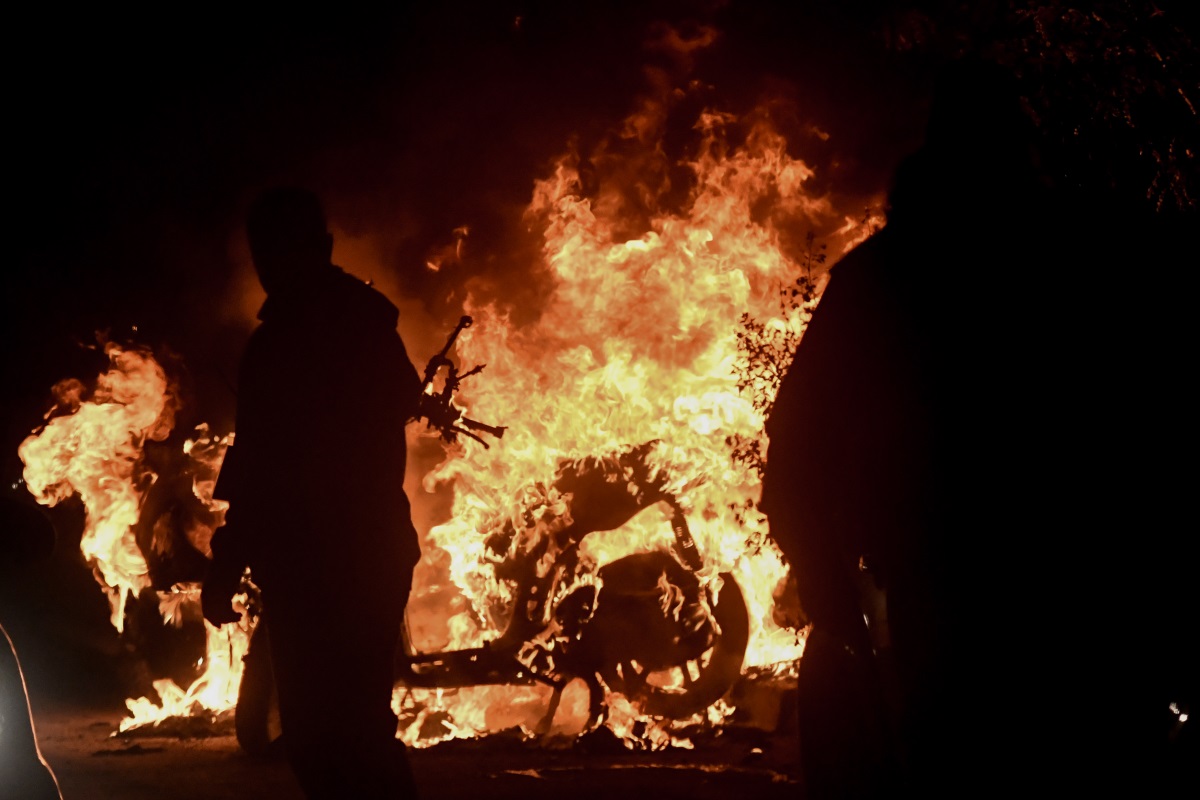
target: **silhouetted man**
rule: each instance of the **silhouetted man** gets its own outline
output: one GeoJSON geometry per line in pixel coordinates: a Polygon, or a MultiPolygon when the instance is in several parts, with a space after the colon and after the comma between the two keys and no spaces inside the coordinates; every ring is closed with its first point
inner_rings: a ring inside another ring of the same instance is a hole
{"type": "Polygon", "coordinates": [[[1030,775],[1057,757],[1048,737],[1056,709],[1046,703],[1054,680],[1046,641],[1064,641],[1071,627],[1051,587],[1055,570],[1071,568],[1062,557],[1072,508],[1057,471],[1079,463],[1073,405],[1084,393],[1069,386],[1082,354],[1070,329],[1078,311],[1063,301],[1076,263],[1063,231],[1075,235],[1069,216],[1052,211],[1015,89],[998,71],[959,63],[937,87],[925,146],[902,166],[894,184],[888,226],[833,267],[829,284],[780,389],[768,426],[770,448],[762,501],[774,535],[793,568],[814,632],[801,664],[801,738],[811,797],[871,796],[901,787],[931,796],[970,795],[995,782],[1030,775]],[[863,580],[876,581],[886,589],[888,642],[873,641],[864,625],[863,580]]]}
{"type": "Polygon", "coordinates": [[[256,272],[267,296],[239,370],[236,439],[221,470],[216,495],[231,502],[226,523],[213,538],[213,564],[203,592],[205,616],[216,625],[237,619],[229,604],[245,565],[261,590],[278,693],[283,741],[290,763],[310,798],[388,798],[416,796],[390,704],[395,650],[419,547],[403,485],[406,457],[405,426],[418,401],[421,383],[397,333],[398,309],[378,292],[331,264],[332,241],[319,200],[307,191],[285,188],[266,192],[251,206],[246,232],[256,272]]]}

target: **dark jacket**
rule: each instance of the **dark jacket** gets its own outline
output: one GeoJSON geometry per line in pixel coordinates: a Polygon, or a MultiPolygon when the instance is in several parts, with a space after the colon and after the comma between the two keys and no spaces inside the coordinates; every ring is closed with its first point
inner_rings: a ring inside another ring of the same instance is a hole
{"type": "Polygon", "coordinates": [[[226,526],[214,536],[214,559],[248,563],[259,586],[306,583],[321,575],[387,578],[414,565],[420,553],[403,484],[406,459],[405,424],[414,413],[421,383],[396,330],[399,310],[379,292],[335,267],[316,280],[269,297],[259,313],[261,324],[251,336],[240,367],[235,441],[222,468],[215,496],[230,502],[226,526]]]}

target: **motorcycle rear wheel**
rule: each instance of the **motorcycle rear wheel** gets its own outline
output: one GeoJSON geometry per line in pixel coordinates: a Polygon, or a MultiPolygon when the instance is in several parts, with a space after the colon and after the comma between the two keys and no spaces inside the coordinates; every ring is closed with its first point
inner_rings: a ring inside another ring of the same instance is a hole
{"type": "Polygon", "coordinates": [[[622,662],[616,671],[604,677],[611,690],[619,692],[640,706],[646,714],[674,719],[685,719],[704,710],[723,697],[739,680],[749,637],[749,615],[744,596],[732,573],[721,573],[723,584],[711,609],[719,630],[710,648],[698,657],[666,669],[649,670],[634,662],[622,662]]]}

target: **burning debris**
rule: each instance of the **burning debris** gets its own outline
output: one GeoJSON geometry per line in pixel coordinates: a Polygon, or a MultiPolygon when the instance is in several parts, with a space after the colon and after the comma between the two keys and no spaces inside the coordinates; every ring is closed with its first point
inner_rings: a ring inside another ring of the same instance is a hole
{"type": "Polygon", "coordinates": [[[675,503],[663,490],[670,478],[649,462],[659,443],[652,442],[611,457],[563,462],[552,485],[535,487],[525,495],[529,502],[519,516],[498,516],[491,528],[481,531],[496,577],[506,590],[481,598],[491,601],[478,612],[503,633],[479,647],[431,654],[410,654],[402,677],[405,693],[398,707],[409,705],[408,691],[418,687],[439,690],[489,684],[543,684],[553,691],[543,716],[529,733],[550,734],[566,688],[577,679],[588,691],[587,715],[579,731],[587,733],[608,720],[613,709],[608,699],[613,691],[642,707],[642,713],[672,719],[691,718],[717,701],[737,681],[745,651],[748,621],[740,590],[731,575],[709,576],[707,589],[697,576],[703,565],[681,510],[673,516],[674,547],[631,554],[600,567],[581,547],[590,534],[617,529],[652,505],[675,503]]]}
{"type": "Polygon", "coordinates": [[[455,406],[453,399],[463,380],[482,371],[485,365],[478,365],[460,374],[457,365],[446,356],[460,332],[469,327],[474,322],[470,316],[463,316],[448,338],[442,349],[429,360],[423,376],[421,399],[418,409],[418,419],[423,419],[429,428],[439,431],[443,440],[452,444],[461,435],[471,438],[486,448],[490,446],[476,431],[500,438],[506,429],[502,426],[493,426],[465,417],[460,409],[455,406]],[[440,391],[433,388],[438,374],[444,367],[446,371],[440,391]]]}

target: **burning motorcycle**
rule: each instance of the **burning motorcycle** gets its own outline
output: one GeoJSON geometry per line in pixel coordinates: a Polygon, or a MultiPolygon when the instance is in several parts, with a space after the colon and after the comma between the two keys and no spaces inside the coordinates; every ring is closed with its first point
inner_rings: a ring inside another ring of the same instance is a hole
{"type": "MultiPolygon", "coordinates": [[[[551,482],[528,488],[520,513],[500,515],[480,532],[495,579],[507,588],[479,611],[500,635],[479,647],[431,653],[417,652],[406,630],[397,664],[398,685],[408,688],[447,689],[500,684],[551,686],[550,704],[538,725],[539,733],[549,732],[566,686],[578,678],[588,687],[589,704],[584,733],[600,726],[607,717],[609,693],[620,693],[650,716],[684,720],[704,710],[725,695],[739,678],[749,638],[749,616],[744,596],[733,575],[706,570],[679,498],[666,487],[673,484],[668,470],[656,465],[656,440],[608,454],[561,461],[551,482]],[[669,512],[673,538],[671,545],[625,555],[600,566],[582,545],[588,535],[617,529],[655,506],[669,512]]],[[[480,366],[460,375],[446,355],[457,334],[472,322],[465,316],[426,370],[421,415],[449,441],[462,433],[488,446],[479,433],[502,437],[504,429],[464,418],[450,401],[461,380],[481,370],[480,366]],[[449,371],[440,393],[430,392],[434,376],[444,366],[449,371]]],[[[263,753],[273,745],[271,664],[258,628],[246,657],[235,719],[239,744],[250,753],[263,753]]]]}

